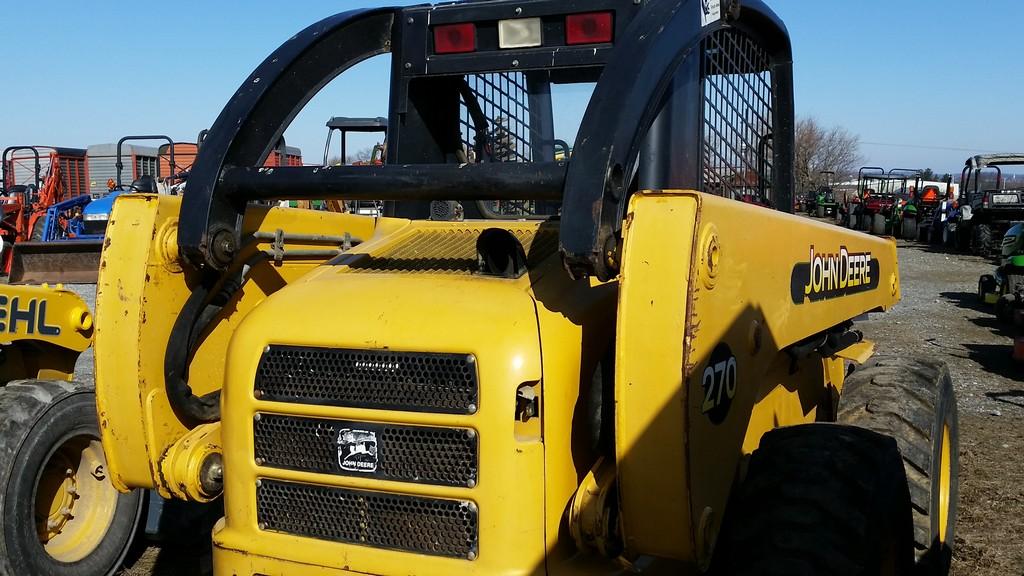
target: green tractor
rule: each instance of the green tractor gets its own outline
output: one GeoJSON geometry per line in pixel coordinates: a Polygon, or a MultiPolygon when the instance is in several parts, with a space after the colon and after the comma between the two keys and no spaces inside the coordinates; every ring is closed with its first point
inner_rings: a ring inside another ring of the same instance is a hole
{"type": "Polygon", "coordinates": [[[1024,223],[1016,223],[1008,229],[1001,242],[1001,262],[994,274],[987,274],[980,277],[978,285],[978,297],[984,304],[994,304],[996,313],[1000,319],[1008,322],[1013,320],[1014,310],[1024,307],[1024,223]]]}

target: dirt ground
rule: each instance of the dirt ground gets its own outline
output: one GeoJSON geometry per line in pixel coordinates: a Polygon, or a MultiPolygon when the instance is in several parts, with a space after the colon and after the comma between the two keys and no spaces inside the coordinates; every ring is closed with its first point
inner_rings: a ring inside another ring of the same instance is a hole
{"type": "MultiPolygon", "coordinates": [[[[1010,357],[1012,330],[999,324],[989,310],[978,304],[975,295],[978,275],[992,271],[993,262],[960,254],[950,254],[918,244],[901,244],[899,251],[903,299],[890,313],[873,315],[857,325],[882,351],[900,354],[934,354],[948,359],[958,396],[960,431],[960,477],[959,514],[954,555],[954,574],[966,576],[1024,576],[1024,380],[1024,368],[1017,367],[1010,357]]],[[[154,576],[209,573],[209,542],[202,530],[183,530],[197,537],[140,547],[123,576],[154,576]]],[[[82,359],[82,378],[91,379],[91,357],[82,359]]],[[[80,290],[92,304],[91,286],[80,290]]]]}

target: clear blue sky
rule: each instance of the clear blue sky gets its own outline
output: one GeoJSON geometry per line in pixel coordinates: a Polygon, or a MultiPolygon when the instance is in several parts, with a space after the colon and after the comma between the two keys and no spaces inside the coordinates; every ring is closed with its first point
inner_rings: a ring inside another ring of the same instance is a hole
{"type": "MultiPolygon", "coordinates": [[[[21,2],[4,5],[3,87],[0,91],[0,146],[29,143],[81,147],[95,143],[111,142],[128,133],[166,133],[177,140],[193,141],[198,131],[210,125],[239,84],[263,58],[291,35],[320,18],[349,7],[390,4],[395,2],[341,0],[289,2],[256,0],[149,2],[57,0],[48,4],[21,2]]],[[[787,22],[795,46],[797,111],[801,116],[813,116],[826,124],[841,124],[862,137],[865,162],[884,166],[931,167],[939,171],[957,171],[970,151],[1024,151],[1022,116],[1016,106],[1024,93],[1024,79],[1010,61],[1020,53],[1024,6],[1019,0],[987,0],[978,3],[959,0],[766,0],[787,22]]],[[[348,73],[316,97],[285,134],[290,144],[301,146],[308,163],[322,157],[326,119],[333,115],[373,116],[386,114],[386,65],[375,59],[348,73]]]]}

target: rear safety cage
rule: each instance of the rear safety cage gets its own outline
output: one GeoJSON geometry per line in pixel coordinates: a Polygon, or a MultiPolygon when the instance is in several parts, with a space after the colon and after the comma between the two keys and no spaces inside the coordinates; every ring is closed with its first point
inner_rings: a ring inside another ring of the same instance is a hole
{"type": "Polygon", "coordinates": [[[734,1],[719,20],[702,26],[699,5],[679,0],[522,2],[500,0],[435,6],[350,11],[328,18],[292,38],[267,59],[241,87],[211,129],[193,169],[182,211],[180,251],[196,267],[223,271],[241,243],[236,223],[250,200],[297,199],[385,200],[386,215],[429,218],[431,201],[487,201],[486,210],[468,202],[464,217],[560,212],[561,249],[566,266],[574,276],[614,277],[617,238],[629,193],[635,189],[691,188],[789,209],[791,204],[792,170],[772,168],[790,165],[794,127],[782,121],[792,108],[790,43],[783,24],[760,0],[734,1]],[[257,169],[297,113],[323,85],[358,62],[389,51],[392,55],[392,87],[386,166],[361,167],[287,167],[265,172],[257,169]],[[550,105],[551,83],[597,82],[568,163],[555,161],[550,105]],[[472,23],[472,45],[455,33],[449,38],[460,50],[446,53],[437,50],[437,27],[472,23]],[[466,163],[470,151],[477,155],[471,177],[451,167],[466,163]],[[589,24],[577,30],[568,16],[591,13],[589,24]]]}

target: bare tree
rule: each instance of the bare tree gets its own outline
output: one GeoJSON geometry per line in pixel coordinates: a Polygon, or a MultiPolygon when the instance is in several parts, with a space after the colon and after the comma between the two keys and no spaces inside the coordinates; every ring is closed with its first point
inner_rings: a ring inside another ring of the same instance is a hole
{"type": "Polygon", "coordinates": [[[358,162],[369,162],[373,156],[374,149],[371,145],[371,147],[363,148],[357,151],[354,156],[353,154],[348,157],[348,164],[354,164],[358,162]]]}
{"type": "Polygon", "coordinates": [[[802,192],[824,184],[822,172],[830,171],[835,173],[835,181],[839,182],[850,179],[856,175],[858,167],[862,162],[860,151],[860,138],[841,126],[823,127],[815,118],[802,118],[796,124],[796,147],[795,154],[797,190],[802,192]]]}

